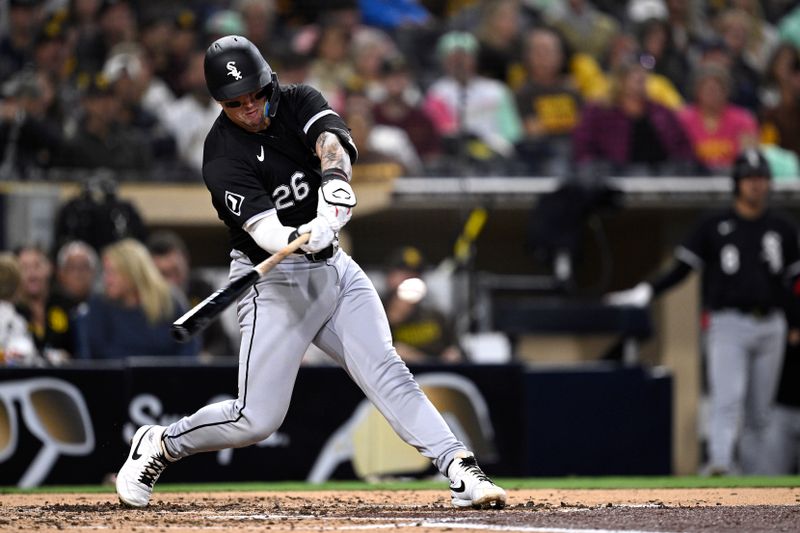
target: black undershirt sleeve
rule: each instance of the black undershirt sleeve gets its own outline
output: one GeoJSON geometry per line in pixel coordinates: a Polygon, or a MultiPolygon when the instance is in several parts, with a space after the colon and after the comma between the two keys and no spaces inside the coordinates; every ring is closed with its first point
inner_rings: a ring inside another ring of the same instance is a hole
{"type": "Polygon", "coordinates": [[[670,269],[658,275],[655,279],[650,282],[653,288],[653,297],[656,297],[684,280],[693,269],[688,264],[680,260],[675,260],[670,269]]]}

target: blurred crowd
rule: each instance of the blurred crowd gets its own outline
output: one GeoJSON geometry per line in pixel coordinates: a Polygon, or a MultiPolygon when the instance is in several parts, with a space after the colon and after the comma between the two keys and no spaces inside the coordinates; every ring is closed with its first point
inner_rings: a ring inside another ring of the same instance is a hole
{"type": "MultiPolygon", "coordinates": [[[[117,237],[87,233],[87,241],[66,233],[52,254],[38,243],[26,243],[0,255],[0,366],[54,366],[88,360],[121,360],[131,357],[187,356],[192,358],[237,356],[233,334],[225,329],[221,320],[214,321],[200,334],[188,343],[181,343],[172,338],[170,328],[174,321],[217,289],[192,266],[190,253],[182,236],[170,230],[155,230],[142,238],[129,231],[117,237]]],[[[459,363],[466,360],[452,319],[426,297],[428,290],[423,278],[428,268],[420,251],[412,246],[401,246],[391,253],[384,267],[383,300],[398,353],[407,362],[413,364],[459,363]]],[[[332,364],[329,360],[312,349],[305,360],[305,364],[332,364]]]]}
{"type": "Polygon", "coordinates": [[[206,46],[223,34],[244,34],[262,50],[283,84],[308,83],[318,88],[350,125],[361,153],[355,180],[377,180],[405,176],[504,175],[580,177],[726,174],[735,155],[746,147],[761,144],[777,177],[797,176],[800,141],[800,7],[794,0],[562,0],[209,0],[148,2],[131,0],[9,0],[1,3],[0,76],[0,179],[77,179],[96,168],[111,168],[119,180],[199,181],[203,138],[220,111],[205,89],[202,61],[206,46]]]}
{"type": "Polygon", "coordinates": [[[36,243],[25,244],[0,255],[0,366],[36,366],[59,365],[72,360],[91,359],[119,359],[132,356],[196,356],[202,352],[213,355],[233,355],[229,339],[222,331],[212,328],[201,338],[182,344],[172,339],[170,329],[171,323],[197,301],[190,300],[197,290],[203,298],[212,290],[208,284],[198,286],[190,276],[188,254],[181,238],[170,232],[154,232],[144,244],[131,236],[109,244],[98,254],[92,246],[81,240],[68,240],[52,256],[36,243]]]}

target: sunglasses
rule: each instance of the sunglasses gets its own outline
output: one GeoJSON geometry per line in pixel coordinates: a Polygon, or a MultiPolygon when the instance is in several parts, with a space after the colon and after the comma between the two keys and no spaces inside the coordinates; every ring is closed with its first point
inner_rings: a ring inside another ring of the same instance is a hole
{"type": "MultiPolygon", "coordinates": [[[[267,87],[262,88],[259,92],[255,94],[254,99],[259,100],[267,97],[269,90],[269,86],[265,86],[267,87]]],[[[237,108],[243,105],[238,101],[230,101],[223,104],[225,107],[232,108],[237,108]]]]}
{"type": "Polygon", "coordinates": [[[17,486],[27,488],[37,486],[43,482],[61,455],[80,456],[88,455],[94,450],[95,442],[93,427],[85,401],[80,391],[72,384],[56,378],[44,377],[0,383],[0,465],[15,456],[19,435],[19,415],[27,430],[42,443],[41,449],[19,481],[17,486]]]}

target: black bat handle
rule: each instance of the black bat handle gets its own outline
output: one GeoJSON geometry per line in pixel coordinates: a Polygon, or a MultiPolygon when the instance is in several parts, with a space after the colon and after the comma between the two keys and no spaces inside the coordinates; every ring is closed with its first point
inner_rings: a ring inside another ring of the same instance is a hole
{"type": "Polygon", "coordinates": [[[245,275],[235,280],[225,287],[216,291],[173,323],[171,327],[171,334],[174,339],[180,342],[187,342],[196,334],[204,329],[233,302],[251,287],[261,276],[260,272],[254,268],[245,275]]]}

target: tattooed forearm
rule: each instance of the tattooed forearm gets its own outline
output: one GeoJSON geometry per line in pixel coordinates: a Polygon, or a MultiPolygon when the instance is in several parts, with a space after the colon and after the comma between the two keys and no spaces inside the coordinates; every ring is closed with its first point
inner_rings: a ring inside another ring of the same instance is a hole
{"type": "Polygon", "coordinates": [[[352,168],[349,155],[342,145],[337,135],[327,131],[320,134],[316,143],[316,153],[321,162],[321,170],[324,171],[328,169],[335,168],[339,169],[346,174],[348,181],[352,176],[352,168]]]}

